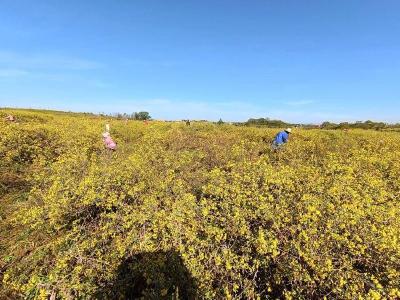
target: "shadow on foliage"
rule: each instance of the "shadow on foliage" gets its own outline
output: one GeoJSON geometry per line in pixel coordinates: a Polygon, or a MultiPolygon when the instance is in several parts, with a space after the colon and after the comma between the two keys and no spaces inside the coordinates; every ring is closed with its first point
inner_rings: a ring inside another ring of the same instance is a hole
{"type": "Polygon", "coordinates": [[[197,288],[194,280],[184,265],[179,254],[173,251],[161,252],[143,253],[130,257],[122,262],[118,269],[118,273],[114,282],[104,289],[97,293],[96,299],[197,299],[197,288]]]}

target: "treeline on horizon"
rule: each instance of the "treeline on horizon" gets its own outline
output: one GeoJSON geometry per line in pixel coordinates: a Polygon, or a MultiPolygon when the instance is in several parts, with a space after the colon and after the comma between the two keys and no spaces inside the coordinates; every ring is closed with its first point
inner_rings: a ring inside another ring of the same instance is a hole
{"type": "MultiPolygon", "coordinates": [[[[291,123],[276,119],[272,119],[268,118],[250,118],[244,122],[228,122],[221,119],[217,122],[212,122],[218,124],[232,124],[238,126],[244,126],[265,127],[274,128],[295,127],[299,127],[311,129],[336,129],[340,130],[347,129],[370,129],[374,130],[395,129],[400,129],[400,123],[392,123],[378,122],[369,120],[365,121],[347,122],[336,123],[327,121],[317,124],[291,123]]],[[[0,108],[7,110],[24,110],[28,111],[61,114],[84,115],[88,115],[113,118],[125,120],[153,120],[149,112],[145,111],[134,112],[130,114],[126,113],[98,113],[82,112],[60,111],[55,110],[33,109],[9,108],[0,108]]],[[[193,120],[185,119],[183,121],[190,120],[188,121],[211,122],[207,120],[193,120]]]]}
{"type": "Polygon", "coordinates": [[[276,120],[267,118],[259,118],[255,119],[251,117],[247,122],[241,123],[234,123],[240,125],[262,127],[276,128],[291,127],[313,128],[328,129],[367,129],[380,130],[394,128],[400,128],[400,123],[394,124],[390,124],[382,122],[375,122],[370,120],[364,121],[358,121],[353,123],[347,122],[335,123],[326,121],[319,125],[313,124],[302,124],[288,123],[280,120],[276,120]]]}
{"type": "Polygon", "coordinates": [[[130,114],[124,113],[120,113],[106,114],[102,113],[99,115],[103,116],[112,117],[119,119],[132,120],[150,120],[151,118],[150,113],[145,111],[142,111],[138,112],[134,112],[130,114]]]}
{"type": "MultiPolygon", "coordinates": [[[[217,124],[222,124],[227,123],[239,126],[246,126],[267,127],[272,128],[295,127],[309,128],[336,129],[348,129],[352,128],[357,129],[369,129],[380,130],[390,128],[400,128],[400,123],[395,124],[391,124],[383,122],[375,122],[370,120],[364,121],[358,121],[353,123],[349,122],[334,123],[332,122],[326,121],[321,124],[289,123],[281,120],[266,118],[251,118],[244,122],[225,122],[220,118],[218,122],[213,122],[217,124]]],[[[140,112],[135,112],[131,114],[124,113],[100,114],[104,116],[114,117],[118,119],[141,120],[150,120],[152,119],[149,112],[142,111],[140,112]]],[[[210,121],[204,120],[197,120],[202,122],[208,122],[210,121]]],[[[192,121],[196,121],[196,120],[192,120],[186,119],[192,121]]]]}

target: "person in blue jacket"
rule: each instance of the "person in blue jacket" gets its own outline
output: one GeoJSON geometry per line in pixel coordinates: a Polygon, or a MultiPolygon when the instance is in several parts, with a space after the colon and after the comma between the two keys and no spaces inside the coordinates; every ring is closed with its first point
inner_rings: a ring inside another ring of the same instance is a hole
{"type": "Polygon", "coordinates": [[[292,132],[291,128],[288,128],[283,131],[279,132],[275,137],[272,143],[272,148],[275,150],[279,149],[281,146],[288,142],[290,133],[292,132]]]}

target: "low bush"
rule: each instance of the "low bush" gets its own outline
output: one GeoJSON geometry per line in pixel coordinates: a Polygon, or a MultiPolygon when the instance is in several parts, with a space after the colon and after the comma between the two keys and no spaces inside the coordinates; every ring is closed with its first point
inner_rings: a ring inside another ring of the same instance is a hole
{"type": "Polygon", "coordinates": [[[38,118],[18,124],[4,122],[0,128],[1,185],[0,264],[3,296],[33,299],[111,299],[119,298],[172,299],[395,299],[400,297],[400,149],[400,136],[397,132],[353,131],[295,130],[288,145],[282,151],[272,152],[269,143],[276,130],[201,123],[190,125],[152,121],[148,125],[134,121],[111,120],[111,133],[119,144],[116,152],[107,152],[101,143],[101,133],[106,119],[65,114],[53,116],[37,112],[38,118]],[[48,118],[48,122],[34,121],[48,118]]]}

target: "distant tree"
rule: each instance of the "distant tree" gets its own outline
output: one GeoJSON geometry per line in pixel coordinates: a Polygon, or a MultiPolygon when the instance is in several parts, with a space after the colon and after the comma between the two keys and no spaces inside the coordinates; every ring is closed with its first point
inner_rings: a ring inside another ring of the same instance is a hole
{"type": "Polygon", "coordinates": [[[219,125],[220,125],[224,124],[223,119],[222,121],[221,117],[217,123],[219,125]]]}
{"type": "Polygon", "coordinates": [[[338,127],[340,129],[348,129],[350,128],[350,124],[347,122],[341,122],[338,127]]]}
{"type": "Polygon", "coordinates": [[[355,123],[343,122],[339,124],[332,123],[328,122],[324,122],[321,124],[321,128],[326,129],[351,129],[349,128],[358,129],[368,129],[381,130],[390,127],[388,124],[381,122],[375,122],[368,120],[364,122],[362,121],[356,121],[355,123]]]}
{"type": "Polygon", "coordinates": [[[149,113],[149,112],[142,111],[140,112],[136,112],[133,114],[134,118],[132,119],[139,120],[150,120],[151,118],[150,114],[149,113]]]}
{"type": "Polygon", "coordinates": [[[262,126],[276,128],[280,128],[289,126],[291,125],[280,120],[272,120],[268,118],[257,118],[259,119],[250,118],[246,123],[245,125],[250,126],[262,126]]]}
{"type": "Polygon", "coordinates": [[[337,124],[332,123],[327,121],[326,121],[322,123],[320,127],[323,129],[333,129],[337,127],[337,124]]]}

